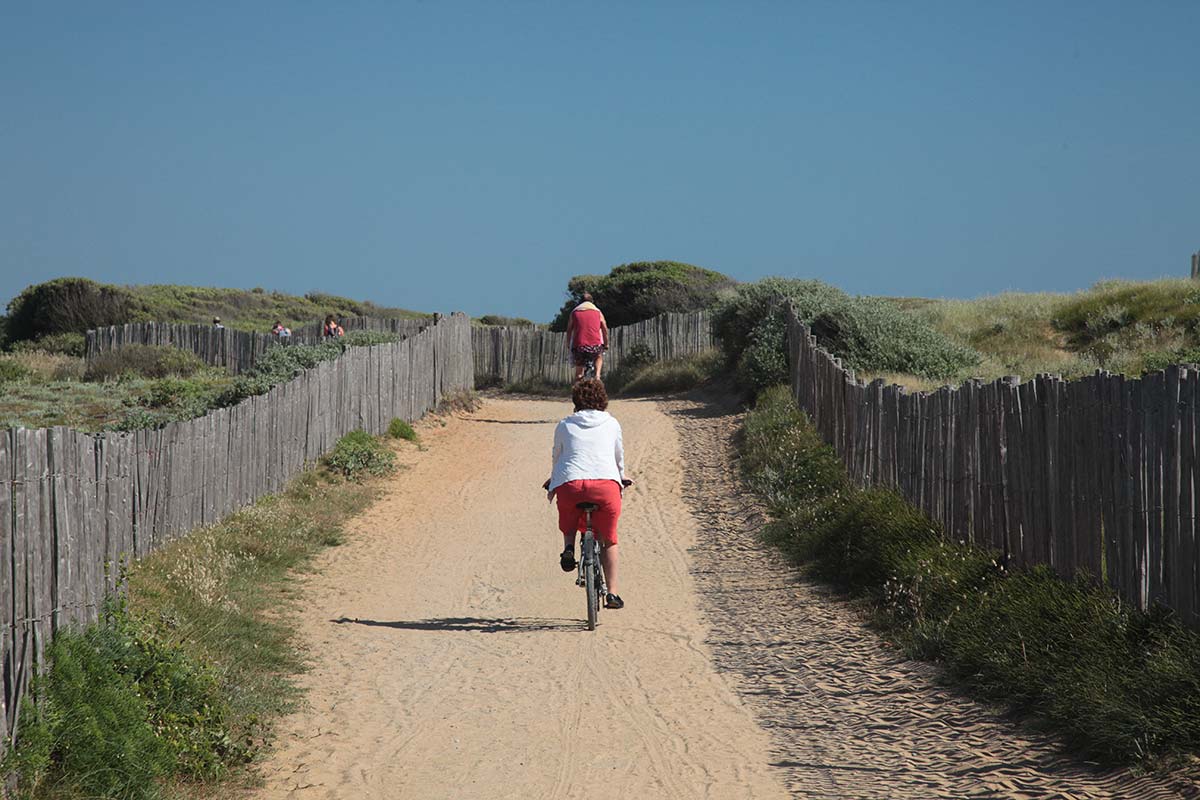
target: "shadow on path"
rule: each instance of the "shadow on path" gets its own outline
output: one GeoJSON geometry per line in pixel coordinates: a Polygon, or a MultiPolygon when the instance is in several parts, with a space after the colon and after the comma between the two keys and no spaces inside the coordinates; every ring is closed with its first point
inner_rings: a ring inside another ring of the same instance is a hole
{"type": "Polygon", "coordinates": [[[486,633],[578,630],[584,628],[584,622],[580,620],[538,618],[485,618],[453,617],[406,621],[385,621],[342,617],[330,621],[335,624],[353,624],[374,627],[383,627],[401,630],[479,632],[486,633]]]}
{"type": "Polygon", "coordinates": [[[558,420],[504,420],[487,418],[465,417],[463,419],[470,422],[494,424],[519,424],[524,425],[557,424],[558,420]]]}

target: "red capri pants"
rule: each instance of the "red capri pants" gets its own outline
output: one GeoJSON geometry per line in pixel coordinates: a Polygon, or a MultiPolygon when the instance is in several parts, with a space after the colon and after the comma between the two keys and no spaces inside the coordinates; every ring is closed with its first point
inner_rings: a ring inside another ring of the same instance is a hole
{"type": "Polygon", "coordinates": [[[559,529],[565,536],[586,529],[586,514],[575,507],[577,503],[588,502],[597,504],[598,508],[592,512],[592,526],[597,539],[606,546],[617,545],[617,524],[621,510],[621,487],[616,481],[607,479],[596,480],[587,479],[570,481],[557,487],[555,491],[559,516],[559,529]]]}

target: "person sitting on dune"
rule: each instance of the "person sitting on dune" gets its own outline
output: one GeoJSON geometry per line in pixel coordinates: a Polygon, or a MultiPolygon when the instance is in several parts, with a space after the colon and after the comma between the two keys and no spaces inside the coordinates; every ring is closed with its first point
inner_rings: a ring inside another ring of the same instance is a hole
{"type": "Polygon", "coordinates": [[[344,330],[334,315],[330,314],[326,318],[323,328],[322,334],[324,338],[338,338],[344,336],[344,330]]]}

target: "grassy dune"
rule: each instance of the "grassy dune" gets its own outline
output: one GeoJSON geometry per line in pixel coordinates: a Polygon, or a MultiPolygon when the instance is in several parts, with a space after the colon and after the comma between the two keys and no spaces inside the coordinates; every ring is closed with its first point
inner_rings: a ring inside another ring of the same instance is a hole
{"type": "MultiPolygon", "coordinates": [[[[1102,369],[1136,376],[1171,364],[1200,361],[1200,283],[1185,279],[1165,279],[1151,282],[1106,281],[1076,293],[1008,293],[969,300],[934,300],[900,297],[892,301],[956,341],[969,346],[980,354],[980,363],[956,378],[979,377],[989,380],[1006,375],[1030,377],[1038,373],[1054,373],[1070,379],[1102,369]]],[[[935,387],[941,383],[911,376],[874,374],[867,377],[887,377],[919,390],[935,387]]]]}
{"type": "Polygon", "coordinates": [[[227,327],[268,332],[276,319],[294,327],[317,320],[331,313],[343,316],[419,319],[430,315],[408,309],[382,306],[315,291],[299,296],[257,288],[249,290],[171,285],[145,285],[125,287],[132,297],[135,309],[132,321],[192,322],[207,323],[215,316],[220,317],[227,327]]]}

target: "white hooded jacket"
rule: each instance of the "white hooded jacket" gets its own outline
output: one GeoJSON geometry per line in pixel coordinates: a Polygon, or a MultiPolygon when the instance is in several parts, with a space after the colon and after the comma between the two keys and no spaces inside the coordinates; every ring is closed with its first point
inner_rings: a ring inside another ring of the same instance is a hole
{"type": "Polygon", "coordinates": [[[552,457],[553,465],[549,488],[551,492],[559,486],[570,481],[587,479],[598,480],[610,479],[620,483],[624,476],[624,465],[622,432],[619,422],[606,411],[586,409],[576,412],[562,420],[555,429],[552,457]]]}

